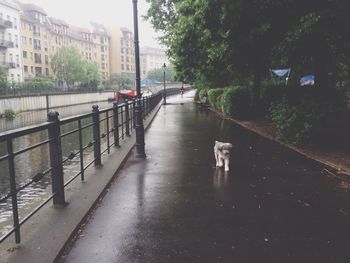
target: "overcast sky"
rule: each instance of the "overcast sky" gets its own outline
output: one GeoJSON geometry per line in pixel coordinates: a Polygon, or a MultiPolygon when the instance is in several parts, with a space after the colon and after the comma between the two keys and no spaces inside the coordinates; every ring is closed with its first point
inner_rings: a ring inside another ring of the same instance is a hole
{"type": "MultiPolygon", "coordinates": [[[[117,25],[121,27],[127,27],[133,31],[133,15],[132,0],[19,0],[20,2],[27,3],[33,3],[43,8],[48,14],[50,16],[62,19],[71,24],[78,26],[87,26],[89,21],[92,21],[106,25],[117,25]]],[[[146,14],[148,6],[145,0],[138,0],[139,22],[139,32],[140,46],[144,46],[159,47],[159,46],[156,40],[156,35],[150,23],[145,21],[140,16],[146,14]]]]}

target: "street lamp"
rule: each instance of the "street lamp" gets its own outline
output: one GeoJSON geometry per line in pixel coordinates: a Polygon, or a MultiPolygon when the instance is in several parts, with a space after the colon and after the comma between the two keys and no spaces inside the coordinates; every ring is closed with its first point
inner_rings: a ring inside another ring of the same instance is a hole
{"type": "Polygon", "coordinates": [[[134,35],[135,57],[135,66],[136,78],[135,76],[136,85],[137,101],[135,106],[136,124],[135,122],[136,140],[136,158],[145,158],[146,156],[145,151],[144,130],[142,114],[141,96],[140,73],[140,59],[139,48],[138,25],[138,19],[137,0],[133,0],[133,7],[134,29],[134,35]]]}
{"type": "Polygon", "coordinates": [[[164,105],[166,105],[166,91],[165,87],[166,89],[165,80],[165,75],[166,67],[167,67],[165,63],[164,63],[162,67],[163,69],[163,79],[164,83],[163,81],[164,85],[163,98],[164,101],[163,102],[164,105]]]}

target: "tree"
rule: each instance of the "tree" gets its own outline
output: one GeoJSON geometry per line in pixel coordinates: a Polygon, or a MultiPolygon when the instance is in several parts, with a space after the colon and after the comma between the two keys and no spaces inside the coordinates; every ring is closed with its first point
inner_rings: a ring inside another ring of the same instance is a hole
{"type": "Polygon", "coordinates": [[[0,94],[2,93],[6,93],[7,90],[9,86],[9,83],[7,79],[8,72],[7,68],[6,68],[2,66],[0,66],[0,94]]]}
{"type": "Polygon", "coordinates": [[[101,81],[101,77],[98,66],[96,63],[85,60],[82,62],[83,70],[83,77],[81,81],[81,86],[85,87],[96,88],[97,88],[101,81]]]}
{"type": "Polygon", "coordinates": [[[116,85],[118,85],[119,88],[130,88],[132,85],[134,78],[132,74],[122,73],[120,74],[112,74],[110,77],[110,83],[116,85]]]}
{"type": "Polygon", "coordinates": [[[270,67],[291,67],[301,72],[306,69],[315,74],[319,86],[329,86],[329,78],[337,72],[341,75],[347,75],[349,71],[350,57],[350,46],[347,37],[350,32],[350,19],[348,15],[350,8],[350,3],[346,0],[314,0],[306,1],[284,0],[146,0],[151,3],[147,17],[156,29],[162,33],[161,42],[168,47],[168,52],[174,65],[177,75],[181,80],[191,82],[206,82],[210,86],[219,87],[239,79],[254,80],[253,88],[255,101],[259,98],[260,81],[267,73],[270,67]]]}
{"type": "Polygon", "coordinates": [[[53,56],[51,60],[51,66],[57,78],[64,81],[69,89],[72,88],[75,83],[80,81],[84,79],[84,68],[81,56],[77,48],[70,46],[64,46],[59,49],[53,56]]]}
{"type": "MultiPolygon", "coordinates": [[[[154,69],[148,72],[147,77],[148,79],[155,80],[162,82],[163,82],[164,78],[164,72],[163,68],[157,68],[159,69],[154,69]]],[[[174,80],[174,71],[172,66],[170,64],[165,70],[165,80],[169,82],[175,81],[174,80]]]]}

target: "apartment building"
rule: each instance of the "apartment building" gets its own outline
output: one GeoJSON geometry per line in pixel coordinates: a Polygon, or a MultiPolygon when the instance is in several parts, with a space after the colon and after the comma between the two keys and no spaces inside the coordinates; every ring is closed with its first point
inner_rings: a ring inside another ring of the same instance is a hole
{"type": "Polygon", "coordinates": [[[52,76],[51,59],[57,50],[63,46],[73,45],[78,49],[83,59],[94,62],[98,65],[101,75],[102,81],[107,81],[113,73],[122,73],[135,74],[135,64],[134,41],[132,31],[127,28],[122,28],[115,26],[109,28],[97,23],[91,22],[89,27],[84,28],[71,25],[60,19],[48,16],[45,10],[34,4],[22,3],[18,1],[4,0],[0,0],[0,64],[9,68],[9,80],[16,81],[28,80],[41,75],[45,75],[52,76]]]}
{"type": "Polygon", "coordinates": [[[109,80],[110,76],[110,38],[108,34],[108,32],[105,26],[94,22],[90,22],[91,27],[90,28],[90,32],[92,33],[93,55],[95,64],[96,62],[99,66],[101,75],[103,81],[109,80]]]}
{"type": "Polygon", "coordinates": [[[21,38],[23,45],[22,55],[24,64],[23,69],[25,79],[30,79],[41,74],[49,75],[53,75],[50,65],[50,60],[57,50],[63,46],[73,45],[78,49],[81,54],[82,58],[93,62],[98,65],[103,82],[109,79],[109,39],[107,31],[103,26],[96,23],[91,23],[91,28],[86,28],[70,25],[58,18],[51,17],[40,7],[33,4],[26,4],[17,2],[21,10],[21,38]]]}
{"type": "Polygon", "coordinates": [[[168,66],[169,65],[169,61],[167,56],[164,50],[163,49],[148,47],[143,47],[142,49],[141,47],[140,58],[141,78],[146,80],[149,71],[156,69],[163,68],[161,67],[165,64],[164,63],[168,66]]]}
{"type": "Polygon", "coordinates": [[[20,29],[20,9],[18,5],[12,1],[8,0],[0,0],[0,66],[5,67],[8,71],[8,81],[13,82],[19,82],[23,81],[22,63],[21,54],[20,29]]]}
{"type": "Polygon", "coordinates": [[[126,28],[120,28],[115,26],[111,26],[107,28],[107,30],[110,37],[110,74],[118,74],[122,73],[133,74],[135,73],[135,61],[134,40],[132,31],[126,28]]]}
{"type": "Polygon", "coordinates": [[[122,36],[120,40],[121,44],[121,62],[120,60],[121,66],[121,72],[123,73],[127,73],[134,74],[135,72],[135,50],[133,34],[129,29],[125,28],[120,28],[121,32],[122,32],[122,36]]]}
{"type": "Polygon", "coordinates": [[[21,27],[20,33],[21,37],[24,81],[40,75],[51,75],[50,62],[51,33],[50,26],[50,22],[46,12],[40,7],[33,4],[26,4],[17,2],[21,9],[20,23],[21,27]]]}

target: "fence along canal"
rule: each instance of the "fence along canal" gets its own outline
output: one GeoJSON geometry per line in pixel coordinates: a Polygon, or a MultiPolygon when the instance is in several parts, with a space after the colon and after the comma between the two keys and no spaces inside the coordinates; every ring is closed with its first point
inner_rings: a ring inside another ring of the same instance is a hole
{"type": "MultiPolygon", "coordinates": [[[[0,244],[14,232],[16,243],[20,243],[20,226],[24,223],[46,204],[52,200],[55,205],[61,205],[65,203],[64,196],[65,188],[75,179],[85,180],[84,173],[91,165],[100,165],[102,154],[109,154],[112,147],[119,146],[120,142],[133,131],[135,123],[135,101],[130,101],[120,105],[114,104],[112,108],[102,109],[95,105],[91,113],[65,118],[60,120],[55,112],[49,112],[47,122],[29,127],[0,133],[0,185],[2,190],[0,200],[0,224],[1,230],[0,244]],[[35,161],[38,165],[33,167],[29,164],[35,161]],[[49,185],[52,185],[52,192],[49,192],[49,185]],[[18,167],[29,167],[24,170],[18,167]],[[9,219],[13,224],[9,227],[9,219]],[[47,155],[51,158],[42,158],[47,155]]],[[[142,106],[143,117],[149,114],[160,101],[162,97],[162,92],[152,96],[143,98],[139,100],[142,106]]],[[[167,90],[168,95],[179,90],[167,90]]]]}

